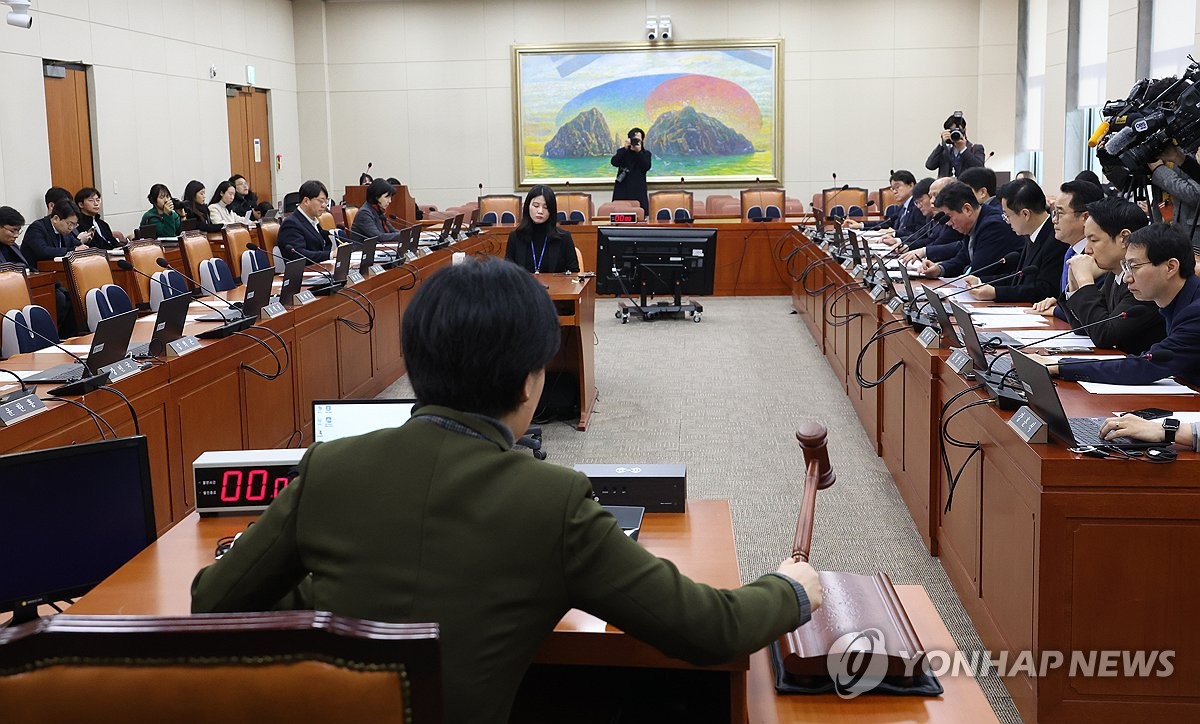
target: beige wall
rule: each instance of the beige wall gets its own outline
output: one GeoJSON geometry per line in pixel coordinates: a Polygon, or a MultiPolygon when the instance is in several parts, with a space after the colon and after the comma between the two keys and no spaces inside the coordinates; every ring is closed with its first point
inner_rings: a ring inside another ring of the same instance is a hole
{"type": "Polygon", "coordinates": [[[300,180],[300,166],[291,2],[282,0],[34,0],[34,25],[29,31],[0,24],[0,77],[4,78],[0,117],[0,202],[18,208],[29,221],[44,215],[43,193],[51,185],[42,72],[42,59],[79,62],[91,66],[92,126],[96,181],[104,196],[105,214],[115,228],[131,231],[148,205],[145,195],[153,182],[164,182],[179,196],[188,180],[198,177],[212,190],[219,179],[230,176],[225,83],[245,83],[245,65],[257,66],[257,86],[271,89],[272,149],[285,155],[275,188],[294,188],[300,180]],[[209,65],[217,66],[217,77],[209,78],[209,65]]]}
{"type": "Polygon", "coordinates": [[[972,137],[996,152],[992,167],[1011,168],[1014,127],[1012,101],[1015,85],[1016,0],[690,0],[641,1],[547,0],[494,0],[374,2],[296,0],[294,17],[301,132],[305,173],[326,179],[332,188],[355,182],[368,161],[376,174],[393,175],[409,184],[418,200],[446,206],[474,198],[479,183],[495,194],[514,190],[511,45],[640,40],[646,14],[670,14],[679,40],[780,37],[784,38],[784,176],[789,193],[807,201],[837,173],[839,182],[882,187],[891,168],[909,168],[919,175],[947,114],[959,108],[968,116],[972,137]]]}

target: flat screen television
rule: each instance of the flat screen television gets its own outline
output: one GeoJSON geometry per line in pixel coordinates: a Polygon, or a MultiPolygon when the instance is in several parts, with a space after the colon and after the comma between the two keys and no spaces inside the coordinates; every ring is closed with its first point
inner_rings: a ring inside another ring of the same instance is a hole
{"type": "Polygon", "coordinates": [[[14,611],[13,624],[34,619],[39,604],[60,601],[84,594],[157,539],[146,437],[136,436],[0,456],[0,568],[0,611],[14,611]]]}
{"type": "Polygon", "coordinates": [[[597,229],[597,293],[623,295],[641,294],[652,295],[711,295],[713,291],[717,229],[713,228],[666,226],[602,226],[597,229]]]}

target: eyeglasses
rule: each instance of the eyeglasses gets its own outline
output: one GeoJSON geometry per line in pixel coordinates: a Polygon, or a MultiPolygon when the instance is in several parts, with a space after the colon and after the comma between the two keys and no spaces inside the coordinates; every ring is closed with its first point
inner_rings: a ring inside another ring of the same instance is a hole
{"type": "Polygon", "coordinates": [[[14,235],[19,234],[22,228],[21,226],[17,226],[5,225],[7,226],[0,227],[14,235]]]}
{"type": "Polygon", "coordinates": [[[1125,274],[1132,274],[1136,269],[1149,264],[1154,264],[1150,261],[1131,263],[1127,259],[1122,259],[1120,263],[1120,267],[1124,275],[1125,274]]]}
{"type": "Polygon", "coordinates": [[[1064,216],[1076,216],[1083,212],[1063,210],[1055,208],[1051,210],[1050,216],[1052,220],[1056,220],[1064,216]]]}

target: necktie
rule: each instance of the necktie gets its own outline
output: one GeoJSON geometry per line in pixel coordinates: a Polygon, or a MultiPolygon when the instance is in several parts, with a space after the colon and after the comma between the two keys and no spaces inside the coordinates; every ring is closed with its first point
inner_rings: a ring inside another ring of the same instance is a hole
{"type": "Polygon", "coordinates": [[[1061,276],[1060,289],[1064,291],[1066,290],[1069,273],[1069,269],[1067,263],[1076,253],[1076,252],[1073,246],[1068,248],[1068,249],[1064,256],[1062,274],[1061,276]]]}

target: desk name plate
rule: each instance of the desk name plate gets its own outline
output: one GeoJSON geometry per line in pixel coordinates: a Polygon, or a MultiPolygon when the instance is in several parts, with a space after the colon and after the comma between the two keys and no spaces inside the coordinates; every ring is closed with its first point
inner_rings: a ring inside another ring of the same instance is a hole
{"type": "Polygon", "coordinates": [[[973,371],[973,365],[970,355],[960,348],[956,348],[950,354],[947,359],[947,365],[956,373],[965,376],[973,371]]]}
{"type": "Polygon", "coordinates": [[[303,290],[293,295],[293,304],[302,306],[315,300],[315,295],[309,290],[303,290]]]}
{"type": "Polygon", "coordinates": [[[347,278],[348,283],[357,284],[364,281],[364,277],[357,270],[353,270],[348,273],[347,278]]]}
{"type": "Polygon", "coordinates": [[[371,275],[376,275],[384,273],[384,268],[379,264],[373,264],[369,267],[369,271],[371,275]]]}
{"type": "Polygon", "coordinates": [[[851,276],[856,278],[864,276],[866,272],[866,268],[861,265],[854,265],[851,272],[851,276]]]}
{"type": "Polygon", "coordinates": [[[878,302],[887,294],[887,288],[880,284],[875,284],[870,293],[872,300],[878,302]]]}
{"type": "Polygon", "coordinates": [[[110,373],[109,382],[115,382],[135,374],[141,371],[141,364],[137,361],[128,357],[99,369],[100,373],[106,372],[110,373]]]}
{"type": "Polygon", "coordinates": [[[0,427],[7,427],[42,412],[46,409],[43,401],[35,394],[31,392],[23,396],[8,400],[0,404],[0,427]]]}
{"type": "Polygon", "coordinates": [[[844,270],[849,271],[854,268],[853,259],[846,259],[841,265],[844,270]]]}
{"type": "Polygon", "coordinates": [[[191,335],[187,335],[167,343],[166,348],[169,356],[181,356],[200,348],[201,344],[199,339],[191,335]]]}
{"type": "Polygon", "coordinates": [[[905,300],[897,296],[887,302],[886,307],[890,313],[897,313],[904,304],[905,300]]]}
{"type": "Polygon", "coordinates": [[[941,337],[940,333],[936,328],[930,327],[926,327],[918,336],[919,343],[925,348],[936,348],[940,347],[941,341],[941,337]]]}
{"type": "Polygon", "coordinates": [[[1034,444],[1044,444],[1049,443],[1048,426],[1042,419],[1027,406],[1021,406],[1006,423],[1027,443],[1034,444]]]}
{"type": "Polygon", "coordinates": [[[277,301],[265,306],[262,310],[262,314],[269,319],[273,319],[287,313],[287,308],[277,301]]]}

